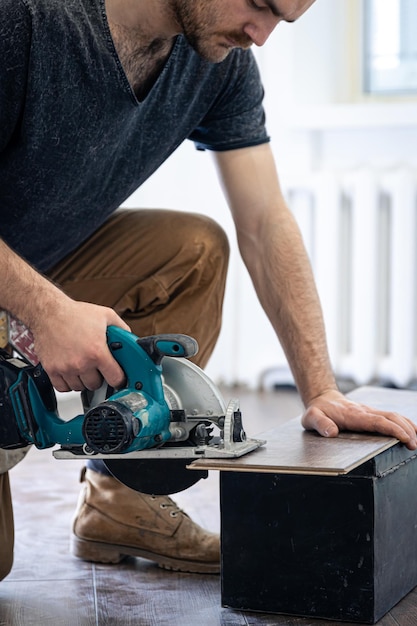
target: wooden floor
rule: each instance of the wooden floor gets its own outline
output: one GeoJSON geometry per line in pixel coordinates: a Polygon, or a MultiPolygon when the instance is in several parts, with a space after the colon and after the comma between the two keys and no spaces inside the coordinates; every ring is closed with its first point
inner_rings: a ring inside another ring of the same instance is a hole
{"type": "MultiPolygon", "coordinates": [[[[331,622],[327,621],[250,613],[244,613],[222,608],[220,602],[220,576],[196,575],[167,572],[142,559],[132,559],[120,565],[95,565],[77,560],[69,554],[69,529],[79,490],[78,477],[82,463],[75,461],[56,461],[49,451],[31,450],[26,459],[11,471],[16,533],[15,563],[12,572],[0,585],[0,626],[130,626],[268,626],[277,625],[300,626],[328,626],[331,622]]],[[[245,427],[249,437],[300,414],[301,407],[297,393],[288,390],[257,393],[243,390],[224,391],[226,401],[231,395],[240,397],[245,427]]],[[[200,524],[211,530],[218,530],[220,523],[218,504],[218,476],[212,471],[208,479],[175,496],[175,500],[200,524]]],[[[417,626],[417,593],[416,589],[379,622],[379,626],[417,626]]],[[[61,403],[61,414],[65,417],[74,416],[79,410],[72,400],[61,403]]]]}

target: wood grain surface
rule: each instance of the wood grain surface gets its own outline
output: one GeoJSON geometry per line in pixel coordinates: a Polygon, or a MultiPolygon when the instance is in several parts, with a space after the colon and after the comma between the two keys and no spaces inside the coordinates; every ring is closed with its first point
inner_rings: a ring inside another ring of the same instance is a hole
{"type": "MultiPolygon", "coordinates": [[[[242,457],[235,459],[201,459],[192,463],[189,469],[209,469],[226,471],[287,473],[296,474],[331,475],[345,474],[398,443],[395,438],[366,433],[342,433],[336,438],[327,439],[312,432],[307,432],[301,427],[300,416],[282,425],[257,434],[255,438],[267,440],[266,445],[242,457]]],[[[412,391],[370,387],[362,387],[348,394],[352,400],[373,406],[382,410],[399,412],[417,423],[417,392],[412,391]]]]}

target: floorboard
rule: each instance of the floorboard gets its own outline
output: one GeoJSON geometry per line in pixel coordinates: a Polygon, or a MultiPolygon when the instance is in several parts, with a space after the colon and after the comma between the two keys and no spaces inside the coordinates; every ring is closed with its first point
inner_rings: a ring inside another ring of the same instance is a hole
{"type": "MultiPolygon", "coordinates": [[[[184,574],[164,571],[144,559],[129,559],[118,565],[95,565],[77,560],[69,554],[69,530],[79,491],[79,475],[82,464],[77,461],[56,461],[48,451],[31,450],[26,459],[12,470],[11,477],[15,515],[16,537],[15,563],[12,572],[0,585],[0,626],[262,626],[330,626],[328,621],[234,611],[220,606],[220,580],[218,576],[184,574]]],[[[296,392],[290,390],[257,392],[225,389],[224,396],[240,396],[244,423],[248,436],[267,430],[298,415],[302,408],[296,392]]],[[[176,495],[175,500],[199,523],[209,529],[218,531],[220,526],[217,472],[210,472],[208,479],[201,481],[188,490],[176,495]]],[[[379,622],[377,626],[417,626],[417,593],[415,589],[379,622]]],[[[78,405],[70,399],[60,403],[61,415],[71,417],[78,412],[78,405]]]]}

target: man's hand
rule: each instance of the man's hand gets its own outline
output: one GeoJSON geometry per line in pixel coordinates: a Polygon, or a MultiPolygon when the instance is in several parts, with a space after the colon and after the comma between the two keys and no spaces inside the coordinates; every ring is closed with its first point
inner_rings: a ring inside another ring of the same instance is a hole
{"type": "Polygon", "coordinates": [[[125,377],[122,369],[112,355],[107,345],[106,330],[109,325],[116,325],[130,332],[128,325],[110,308],[73,300],[31,266],[11,249],[0,238],[0,266],[3,270],[0,308],[8,311],[26,325],[33,334],[35,351],[56,390],[64,392],[72,390],[79,391],[86,389],[94,390],[100,387],[104,378],[110,386],[117,388],[122,385],[125,377]]]}
{"type": "Polygon", "coordinates": [[[93,390],[100,387],[104,378],[109,385],[116,388],[124,383],[124,372],[112,355],[107,345],[106,330],[109,325],[114,325],[130,331],[128,325],[110,308],[73,300],[63,295],[53,314],[47,314],[30,326],[34,337],[36,354],[55,388],[62,392],[73,390],[78,391],[85,389],[93,390]]]}
{"type": "Polygon", "coordinates": [[[397,413],[378,410],[368,406],[350,401],[342,394],[334,389],[322,394],[311,401],[302,418],[302,426],[308,430],[315,430],[324,437],[337,437],[340,431],[375,432],[396,438],[406,445],[411,451],[417,448],[417,427],[407,418],[397,413]]]}

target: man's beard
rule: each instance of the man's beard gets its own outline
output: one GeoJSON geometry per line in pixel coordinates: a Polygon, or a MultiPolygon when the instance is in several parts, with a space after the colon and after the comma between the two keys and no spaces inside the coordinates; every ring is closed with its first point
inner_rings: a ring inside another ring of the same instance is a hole
{"type": "Polygon", "coordinates": [[[210,10],[210,0],[171,0],[171,8],[174,17],[181,28],[182,32],[190,45],[201,57],[211,62],[216,63],[223,61],[226,58],[233,47],[248,48],[252,43],[251,39],[242,32],[223,32],[214,30],[216,24],[222,24],[221,15],[216,14],[214,10],[210,10]]]}

